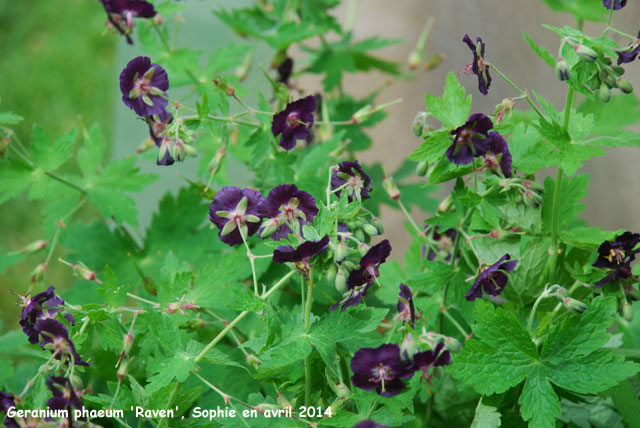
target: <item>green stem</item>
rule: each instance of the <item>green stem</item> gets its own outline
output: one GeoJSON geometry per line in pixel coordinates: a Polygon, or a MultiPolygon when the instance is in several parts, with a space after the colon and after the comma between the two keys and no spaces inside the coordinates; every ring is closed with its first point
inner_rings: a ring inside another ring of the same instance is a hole
{"type": "Polygon", "coordinates": [[[463,336],[465,338],[469,337],[470,334],[461,326],[453,316],[449,313],[445,306],[441,307],[441,311],[446,318],[452,323],[463,336]]]}
{"type": "Polygon", "coordinates": [[[242,239],[246,249],[246,254],[250,262],[252,272],[254,291],[254,295],[258,296],[258,290],[257,275],[255,265],[255,258],[249,247],[245,237],[244,238],[244,233],[240,232],[242,239]]]}
{"type": "Polygon", "coordinates": [[[348,6],[347,14],[346,18],[345,27],[345,32],[349,33],[353,30],[355,19],[358,0],[350,0],[348,6]]]}
{"type": "Polygon", "coordinates": [[[504,74],[492,64],[484,63],[496,72],[502,79],[523,96],[536,113],[543,119],[546,119],[542,113],[535,104],[534,104],[527,91],[523,90],[520,88],[504,74]]]}
{"type": "Polygon", "coordinates": [[[391,339],[399,324],[399,321],[396,321],[393,325],[388,334],[385,340],[385,343],[389,343],[391,339]]]}
{"type": "Polygon", "coordinates": [[[165,49],[168,53],[172,51],[173,50],[169,44],[168,41],[156,22],[152,20],[151,19],[152,24],[162,43],[165,49]]]}
{"type": "MultiPolygon", "coordinates": [[[[313,272],[309,271],[308,288],[306,298],[305,310],[304,315],[304,324],[305,332],[308,333],[310,328],[310,322],[311,312],[313,297],[313,272]]],[[[311,401],[311,379],[310,360],[311,356],[309,354],[305,359],[305,405],[310,405],[311,401]]]]}
{"type": "Polygon", "coordinates": [[[419,236],[426,240],[426,236],[424,235],[424,231],[418,226],[407,209],[404,205],[399,198],[396,201],[403,212],[409,221],[416,231],[418,235],[419,236]]]}

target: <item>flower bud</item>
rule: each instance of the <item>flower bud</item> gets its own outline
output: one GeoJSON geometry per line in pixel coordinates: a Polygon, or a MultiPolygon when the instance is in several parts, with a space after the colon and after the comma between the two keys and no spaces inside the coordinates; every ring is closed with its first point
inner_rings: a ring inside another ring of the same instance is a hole
{"type": "Polygon", "coordinates": [[[208,165],[208,169],[211,175],[215,175],[219,170],[224,159],[226,155],[226,148],[222,145],[216,152],[214,156],[208,165]]]}
{"type": "Polygon", "coordinates": [[[625,72],[624,68],[620,66],[616,65],[614,66],[611,67],[611,68],[617,76],[620,76],[624,74],[625,72]]]}
{"type": "Polygon", "coordinates": [[[371,224],[377,229],[379,235],[384,233],[384,226],[381,220],[377,217],[373,217],[371,220],[371,224]]]}
{"type": "Polygon", "coordinates": [[[252,354],[248,354],[246,357],[246,360],[247,364],[248,364],[255,369],[257,369],[262,362],[256,355],[252,354]]]}
{"type": "Polygon", "coordinates": [[[633,88],[631,84],[625,79],[621,77],[618,77],[615,82],[617,87],[623,92],[623,93],[628,94],[633,92],[633,88]]]}
{"type": "Polygon", "coordinates": [[[293,408],[292,404],[282,392],[279,392],[277,397],[277,401],[280,408],[285,409],[293,408]]]}
{"type": "Polygon", "coordinates": [[[378,233],[378,231],[376,227],[370,224],[366,223],[362,226],[364,232],[370,236],[376,236],[378,233]]]}
{"type": "Polygon", "coordinates": [[[563,300],[563,303],[564,307],[573,312],[578,314],[582,314],[586,309],[587,305],[584,303],[575,299],[568,297],[563,300]]]}
{"type": "Polygon", "coordinates": [[[358,250],[361,256],[363,256],[369,251],[370,247],[365,243],[360,243],[358,246],[358,250]]]}
{"type": "Polygon", "coordinates": [[[364,233],[362,229],[358,228],[353,233],[354,236],[358,241],[363,242],[367,239],[366,238],[364,233]]]}
{"type": "Polygon", "coordinates": [[[355,124],[360,123],[370,117],[375,111],[371,104],[368,104],[363,107],[354,113],[352,117],[351,122],[355,124]]]}
{"type": "Polygon", "coordinates": [[[327,269],[325,273],[325,277],[329,283],[334,282],[337,273],[337,269],[336,265],[332,263],[327,269]]]}
{"type": "Polygon", "coordinates": [[[440,65],[443,61],[444,60],[444,56],[440,53],[436,53],[432,55],[431,55],[425,63],[424,65],[424,69],[428,71],[434,69],[440,65]]]}
{"type": "Polygon", "coordinates": [[[428,167],[429,165],[426,161],[422,161],[418,163],[416,167],[416,175],[421,176],[419,177],[424,177],[428,171],[428,167]]]}
{"type": "Polygon", "coordinates": [[[420,112],[415,116],[412,127],[413,132],[416,137],[422,137],[424,133],[425,127],[427,123],[426,120],[429,114],[425,112],[420,112]]]}
{"type": "Polygon", "coordinates": [[[36,282],[42,275],[47,269],[47,264],[42,263],[44,264],[38,264],[35,269],[31,272],[31,282],[36,282]]]}
{"type": "Polygon", "coordinates": [[[395,200],[399,199],[400,195],[400,192],[392,177],[385,175],[383,179],[383,187],[391,199],[395,200]]]}
{"type": "Polygon", "coordinates": [[[128,359],[122,364],[121,364],[117,371],[117,376],[119,380],[121,380],[127,377],[131,361],[132,360],[128,359]]]}
{"type": "Polygon", "coordinates": [[[609,69],[608,71],[604,71],[600,73],[600,77],[603,82],[607,84],[610,88],[614,88],[617,87],[616,78],[616,77],[612,70],[609,69]]]}
{"type": "Polygon", "coordinates": [[[222,77],[214,77],[212,80],[214,84],[228,96],[232,96],[235,95],[235,89],[222,77]]]}
{"type": "Polygon", "coordinates": [[[334,261],[337,263],[341,263],[347,256],[348,252],[348,248],[345,242],[341,241],[336,245],[336,248],[334,254],[334,261]]]}
{"type": "Polygon", "coordinates": [[[460,351],[462,347],[462,344],[456,338],[450,337],[446,337],[445,340],[445,348],[451,352],[456,353],[460,351]]]}
{"type": "Polygon", "coordinates": [[[80,262],[71,265],[74,274],[81,277],[86,280],[91,281],[96,281],[96,277],[95,272],[91,270],[82,262],[80,262]]]}
{"type": "Polygon", "coordinates": [[[184,150],[188,156],[195,157],[196,157],[198,153],[196,148],[189,144],[186,144],[182,147],[184,147],[184,150]]]}
{"type": "Polygon", "coordinates": [[[440,202],[437,208],[438,213],[439,212],[448,212],[451,208],[453,204],[453,199],[450,193],[445,199],[440,202]]]}
{"type": "Polygon", "coordinates": [[[171,152],[171,155],[175,161],[181,162],[185,160],[187,153],[186,155],[185,144],[179,139],[174,142],[171,152]]]}
{"type": "Polygon", "coordinates": [[[180,325],[180,328],[183,329],[193,331],[199,330],[205,327],[205,322],[200,318],[193,318],[180,325]]]}
{"type": "Polygon", "coordinates": [[[339,383],[335,385],[334,392],[335,392],[337,397],[342,399],[350,396],[351,392],[347,386],[342,383],[339,383]]]}
{"type": "Polygon", "coordinates": [[[633,308],[631,304],[627,302],[625,302],[622,307],[622,316],[626,321],[630,322],[632,321],[634,317],[634,313],[633,308]]]}
{"type": "Polygon", "coordinates": [[[11,254],[33,254],[47,247],[48,241],[42,240],[38,240],[36,241],[31,243],[19,250],[14,252],[9,253],[11,254]]]}
{"type": "Polygon", "coordinates": [[[123,336],[123,352],[127,355],[129,355],[131,349],[134,341],[134,336],[129,333],[128,333],[123,336]]]}
{"type": "Polygon", "coordinates": [[[266,411],[264,410],[269,410],[273,411],[280,410],[279,406],[273,404],[267,403],[260,403],[255,407],[255,411],[256,409],[258,413],[263,413],[266,411]]]}
{"type": "Polygon", "coordinates": [[[600,87],[598,93],[598,97],[601,102],[606,103],[610,101],[611,97],[611,93],[610,89],[607,85],[607,84],[603,82],[600,87]]]}
{"type": "Polygon", "coordinates": [[[584,45],[579,44],[574,46],[574,50],[579,57],[585,61],[589,62],[593,62],[597,59],[598,55],[594,50],[584,45]]]}
{"type": "Polygon", "coordinates": [[[338,292],[342,294],[346,292],[347,288],[347,275],[346,275],[344,267],[340,266],[338,269],[337,273],[334,280],[334,284],[338,292]]]}
{"type": "Polygon", "coordinates": [[[406,361],[412,360],[414,355],[418,352],[418,348],[417,344],[415,340],[411,334],[407,334],[403,339],[400,346],[400,354],[402,359],[406,361]]]}
{"type": "Polygon", "coordinates": [[[556,72],[557,76],[561,81],[565,81],[570,79],[570,69],[569,65],[566,60],[562,57],[561,57],[557,59],[556,66],[556,72]]]}
{"type": "Polygon", "coordinates": [[[423,56],[422,52],[418,50],[413,50],[410,54],[407,61],[409,69],[414,70],[421,64],[424,59],[423,56]]]}

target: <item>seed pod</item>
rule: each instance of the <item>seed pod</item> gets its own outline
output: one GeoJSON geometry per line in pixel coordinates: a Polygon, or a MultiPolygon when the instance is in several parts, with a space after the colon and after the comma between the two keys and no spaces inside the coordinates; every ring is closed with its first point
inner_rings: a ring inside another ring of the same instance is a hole
{"type": "Polygon", "coordinates": [[[121,380],[127,377],[131,361],[132,360],[128,359],[122,364],[121,364],[117,372],[117,376],[119,380],[121,380]]]}
{"type": "Polygon", "coordinates": [[[607,84],[603,82],[600,87],[598,93],[598,97],[601,102],[606,103],[610,101],[611,97],[611,93],[610,89],[607,85],[607,84]]]}
{"type": "Polygon", "coordinates": [[[426,161],[422,161],[418,163],[416,167],[416,174],[421,177],[424,177],[426,174],[428,170],[428,164],[426,161]]]}

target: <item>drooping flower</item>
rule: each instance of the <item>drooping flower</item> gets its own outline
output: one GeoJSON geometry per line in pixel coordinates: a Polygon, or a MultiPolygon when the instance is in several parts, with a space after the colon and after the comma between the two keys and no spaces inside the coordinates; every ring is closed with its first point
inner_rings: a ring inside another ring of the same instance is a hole
{"type": "Polygon", "coordinates": [[[479,36],[476,40],[477,44],[476,46],[468,35],[466,33],[462,41],[466,43],[471,50],[474,57],[471,66],[472,73],[478,76],[478,86],[479,90],[483,95],[487,95],[492,80],[489,71],[489,67],[484,63],[485,48],[485,44],[479,36]]]}
{"type": "Polygon", "coordinates": [[[287,104],[286,108],[280,112],[274,115],[272,125],[272,132],[274,136],[281,135],[279,145],[286,150],[290,150],[294,148],[298,139],[306,139],[314,123],[314,117],[313,113],[316,108],[316,99],[312,94],[306,97],[287,104]]]}
{"type": "Polygon", "coordinates": [[[352,428],[389,428],[388,426],[382,425],[375,422],[368,420],[366,420],[359,423],[355,426],[352,428]]]}
{"type": "Polygon", "coordinates": [[[302,226],[313,221],[318,212],[318,209],[314,197],[308,193],[299,189],[293,184],[284,184],[277,186],[270,191],[267,197],[263,200],[258,208],[261,217],[269,220],[265,221],[260,231],[260,237],[266,237],[270,236],[277,241],[283,238],[287,238],[289,233],[299,234],[302,226]]]}
{"type": "MultiPolygon", "coordinates": [[[[15,408],[15,399],[13,395],[0,391],[0,412],[4,412],[7,413],[9,408],[15,408]]],[[[6,416],[3,421],[7,428],[20,428],[20,426],[15,419],[6,416]]]]}
{"type": "Polygon", "coordinates": [[[397,311],[398,309],[399,317],[403,322],[409,322],[411,328],[414,328],[415,322],[415,309],[413,301],[413,295],[412,291],[410,287],[404,284],[399,284],[400,292],[398,298],[397,311]]]}
{"type": "Polygon", "coordinates": [[[640,234],[627,231],[616,237],[614,241],[606,241],[601,244],[598,249],[598,257],[593,266],[600,268],[607,268],[612,270],[607,276],[593,286],[599,288],[614,280],[623,280],[632,277],[631,267],[630,264],[635,258],[636,253],[640,252],[640,249],[634,249],[640,241],[640,234]]]}
{"type": "Polygon", "coordinates": [[[491,170],[495,171],[499,168],[505,178],[511,178],[511,173],[512,157],[509,151],[507,142],[504,139],[498,132],[493,131],[488,133],[488,142],[489,148],[487,152],[484,156],[485,160],[485,167],[491,170]]]}
{"type": "Polygon", "coordinates": [[[429,384],[432,384],[429,372],[430,367],[444,366],[450,364],[450,352],[447,350],[443,350],[445,345],[444,342],[439,342],[436,346],[434,350],[423,351],[415,354],[413,358],[413,369],[416,371],[421,371],[429,384]]]}
{"type": "Polygon", "coordinates": [[[125,36],[128,44],[133,44],[130,34],[133,26],[133,18],[137,17],[144,18],[151,18],[155,16],[156,12],[152,4],[142,0],[101,0],[106,12],[110,24],[119,32],[125,36]]]}
{"type": "Polygon", "coordinates": [[[446,154],[447,158],[452,162],[458,165],[463,165],[472,162],[473,158],[485,155],[489,148],[488,141],[488,134],[490,129],[493,128],[493,123],[490,118],[481,113],[471,114],[466,123],[450,132],[454,137],[453,144],[447,149],[446,154]]]}
{"type": "Polygon", "coordinates": [[[621,9],[626,5],[627,1],[628,0],[603,0],[603,6],[609,10],[614,9],[612,10],[617,10],[621,9]]]}
{"type": "Polygon", "coordinates": [[[431,239],[435,242],[436,252],[433,248],[429,248],[428,254],[426,245],[422,245],[422,257],[426,256],[428,260],[433,261],[439,255],[443,257],[445,262],[449,262],[452,256],[452,252],[457,234],[457,231],[453,228],[445,230],[444,232],[440,232],[440,226],[434,226],[434,229],[431,235],[431,239]]]}
{"type": "Polygon", "coordinates": [[[624,63],[630,63],[635,60],[640,52],[640,31],[637,38],[637,39],[627,47],[616,51],[618,56],[617,64],[620,65],[624,63]]]}
{"type": "Polygon", "coordinates": [[[273,254],[273,262],[280,264],[288,262],[293,262],[305,275],[309,275],[309,260],[314,257],[326,251],[329,243],[329,236],[325,235],[323,238],[317,241],[305,241],[296,249],[295,249],[289,245],[277,247],[273,254]]]}
{"type": "Polygon", "coordinates": [[[173,164],[174,160],[171,155],[170,144],[165,134],[167,130],[167,125],[173,122],[173,115],[164,109],[160,114],[144,117],[149,127],[149,133],[156,146],[161,149],[159,153],[157,161],[156,160],[157,165],[161,165],[168,166],[173,164]]]}
{"type": "Polygon", "coordinates": [[[370,391],[375,389],[380,396],[389,397],[394,396],[401,392],[406,386],[402,379],[410,378],[413,374],[412,365],[401,358],[400,349],[398,345],[392,344],[384,344],[377,348],[362,348],[355,353],[351,361],[351,368],[354,374],[351,378],[353,385],[366,391],[370,391]]]}
{"type": "Polygon", "coordinates": [[[53,410],[67,410],[68,414],[68,426],[72,427],[73,414],[72,409],[73,408],[80,410],[84,408],[79,398],[77,393],[71,382],[68,378],[60,376],[51,376],[47,381],[47,385],[54,396],[47,401],[47,406],[53,410]]]}
{"type": "Polygon", "coordinates": [[[159,115],[163,113],[168,103],[165,91],[169,89],[169,82],[167,73],[163,68],[156,64],[151,64],[151,60],[147,57],[140,56],[131,60],[123,70],[120,75],[120,87],[124,104],[133,110],[140,116],[146,116],[159,115]]]}
{"type": "Polygon", "coordinates": [[[258,231],[261,219],[258,209],[259,204],[264,200],[258,191],[250,189],[241,189],[237,187],[224,186],[216,195],[209,208],[209,219],[218,227],[220,239],[227,244],[232,246],[243,242],[243,237],[240,232],[244,233],[245,239],[254,234],[258,231]]]}
{"type": "Polygon", "coordinates": [[[90,364],[82,360],[77,352],[73,341],[69,338],[69,334],[67,328],[63,324],[53,318],[40,319],[36,324],[36,328],[39,332],[41,339],[40,344],[43,349],[49,349],[52,353],[56,353],[56,359],[61,359],[63,355],[69,356],[75,365],[87,366],[90,364]]]}
{"type": "MultiPolygon", "coordinates": [[[[39,342],[39,336],[40,332],[36,325],[38,321],[44,319],[55,318],[56,314],[63,309],[64,301],[59,296],[55,295],[55,288],[51,285],[47,290],[29,298],[29,296],[22,298],[23,302],[23,309],[21,313],[21,319],[19,323],[27,336],[30,343],[34,344],[39,342]]],[[[71,314],[65,314],[64,318],[74,326],[75,320],[71,314]]]]}
{"type": "Polygon", "coordinates": [[[482,289],[486,293],[495,296],[501,294],[507,284],[508,278],[505,272],[510,272],[514,270],[518,262],[517,260],[510,260],[510,254],[506,254],[491,266],[481,268],[481,271],[473,285],[465,297],[467,301],[473,301],[478,298],[482,297],[482,289]]]}
{"type": "Polygon", "coordinates": [[[288,86],[288,82],[293,70],[293,60],[288,56],[277,68],[278,77],[276,82],[282,83],[288,86]]]}
{"type": "Polygon", "coordinates": [[[333,173],[331,179],[331,189],[334,190],[341,188],[343,189],[336,191],[336,195],[339,197],[342,191],[347,193],[349,201],[366,199],[370,198],[371,184],[371,179],[363,170],[357,159],[356,161],[346,161],[342,162],[333,168],[333,173]]]}
{"type": "Polygon", "coordinates": [[[367,296],[369,287],[373,284],[375,278],[379,276],[379,265],[385,262],[391,251],[391,244],[386,239],[370,248],[362,258],[358,269],[351,271],[347,280],[347,285],[348,291],[343,299],[331,306],[331,311],[340,306],[342,311],[349,307],[359,304],[363,298],[367,296]]]}

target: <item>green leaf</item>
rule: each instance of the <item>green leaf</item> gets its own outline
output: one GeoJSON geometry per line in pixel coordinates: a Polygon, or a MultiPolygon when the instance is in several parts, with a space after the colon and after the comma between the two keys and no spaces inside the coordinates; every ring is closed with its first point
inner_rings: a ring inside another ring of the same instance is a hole
{"type": "Polygon", "coordinates": [[[49,136],[41,127],[34,125],[31,141],[31,147],[33,155],[34,168],[47,172],[54,171],[67,161],[71,156],[73,150],[73,146],[77,135],[77,130],[73,130],[59,137],[52,143],[50,143],[49,136]]]}
{"type": "Polygon", "coordinates": [[[187,351],[180,351],[172,357],[152,360],[147,366],[149,373],[154,374],[147,379],[148,383],[145,387],[145,393],[149,395],[159,391],[166,386],[175,380],[179,382],[184,382],[188,377],[191,370],[195,369],[195,356],[190,354],[188,346],[187,351]]]}
{"type": "Polygon", "coordinates": [[[433,163],[438,161],[444,157],[447,149],[452,143],[450,132],[447,130],[440,130],[430,134],[420,146],[420,147],[413,152],[409,157],[409,159],[417,162],[423,161],[429,163],[433,163]]]}
{"type": "Polygon", "coordinates": [[[158,302],[163,306],[175,301],[187,293],[190,286],[193,273],[189,268],[189,263],[180,260],[170,251],[165,258],[161,268],[159,280],[157,282],[157,288],[158,302]]]}
{"type": "Polygon", "coordinates": [[[111,268],[107,265],[105,268],[104,278],[102,282],[102,285],[98,290],[106,302],[111,308],[115,308],[121,306],[127,298],[127,294],[131,287],[130,285],[119,285],[118,281],[115,274],[111,268]]]}
{"type": "Polygon", "coordinates": [[[107,144],[103,134],[98,124],[94,124],[85,135],[84,144],[78,151],[77,156],[77,160],[84,177],[89,178],[96,176],[107,144]]]}
{"type": "Polygon", "coordinates": [[[23,119],[24,118],[20,116],[10,112],[0,112],[0,125],[10,126],[19,124],[23,119]]]}
{"type": "Polygon", "coordinates": [[[480,399],[476,408],[475,415],[470,428],[497,428],[501,426],[501,416],[500,412],[498,412],[496,407],[485,405],[482,403],[482,399],[480,399]]]}
{"type": "Polygon", "coordinates": [[[541,45],[537,45],[529,36],[524,30],[523,34],[533,52],[551,67],[555,68],[556,62],[556,58],[552,55],[549,52],[545,47],[541,45]]]}
{"type": "MultiPolygon", "coordinates": [[[[534,300],[539,294],[543,286],[541,274],[548,259],[548,251],[550,247],[550,240],[547,238],[527,238],[521,239],[519,256],[517,256],[518,263],[516,268],[509,276],[509,281],[504,291],[504,296],[508,299],[516,302],[520,304],[526,304],[534,300]]],[[[512,259],[516,259],[516,255],[511,254],[512,259]]]]}
{"type": "MultiPolygon", "coordinates": [[[[558,222],[559,230],[561,231],[574,221],[578,214],[584,209],[584,205],[577,203],[588,194],[589,175],[585,174],[571,178],[563,176],[560,188],[559,199],[560,204],[558,222]]],[[[551,177],[546,177],[544,184],[543,200],[542,209],[543,226],[549,233],[551,230],[553,200],[555,189],[555,182],[551,177]]]]}
{"type": "Polygon", "coordinates": [[[471,95],[465,97],[465,90],[461,85],[453,72],[449,72],[446,81],[443,96],[439,98],[429,94],[425,94],[425,102],[430,113],[435,117],[442,122],[443,126],[454,128],[463,124],[467,119],[470,112],[472,99],[471,95]]]}
{"type": "Polygon", "coordinates": [[[560,232],[560,239],[567,244],[573,246],[591,251],[594,251],[605,241],[614,239],[616,235],[622,233],[622,230],[614,231],[606,231],[598,227],[579,227],[560,232]]]}
{"type": "Polygon", "coordinates": [[[545,370],[543,366],[537,366],[532,371],[526,381],[518,402],[521,406],[521,414],[524,420],[529,422],[529,428],[554,428],[556,419],[561,413],[561,407],[557,396],[550,383],[545,376],[545,370]]]}
{"type": "Polygon", "coordinates": [[[611,397],[615,406],[620,412],[624,418],[625,422],[629,425],[629,428],[640,428],[640,399],[629,383],[629,381],[624,381],[606,391],[605,394],[611,397]]]}

